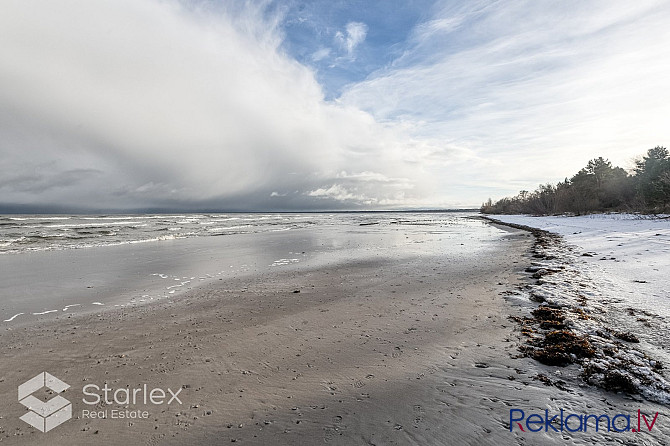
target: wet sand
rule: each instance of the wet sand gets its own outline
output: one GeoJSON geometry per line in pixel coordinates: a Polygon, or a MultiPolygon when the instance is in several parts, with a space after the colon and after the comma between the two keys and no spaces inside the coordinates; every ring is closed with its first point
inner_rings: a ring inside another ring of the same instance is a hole
{"type": "MultiPolygon", "coordinates": [[[[254,278],[232,278],[188,291],[175,301],[163,301],[134,308],[67,316],[37,324],[4,328],[0,336],[1,361],[0,372],[0,440],[5,444],[57,445],[100,444],[300,444],[385,445],[438,444],[588,444],[623,438],[622,434],[592,433],[557,434],[509,432],[509,408],[607,412],[618,411],[664,411],[664,407],[568,382],[561,390],[537,380],[540,373],[556,378],[556,370],[519,356],[519,329],[508,317],[522,311],[501,296],[523,280],[532,238],[524,231],[508,230],[496,246],[460,261],[432,255],[360,261],[310,269],[269,271],[254,278]],[[16,386],[44,369],[72,386],[62,395],[72,402],[73,419],[44,434],[17,419],[27,411],[17,400],[16,386]],[[101,387],[106,383],[112,388],[160,388],[178,391],[182,405],[121,404],[85,406],[82,388],[90,383],[101,387]],[[82,410],[141,410],[150,413],[147,419],[82,419],[82,410]]],[[[653,436],[645,434],[646,442],[668,436],[667,411],[662,414],[653,436]]]]}

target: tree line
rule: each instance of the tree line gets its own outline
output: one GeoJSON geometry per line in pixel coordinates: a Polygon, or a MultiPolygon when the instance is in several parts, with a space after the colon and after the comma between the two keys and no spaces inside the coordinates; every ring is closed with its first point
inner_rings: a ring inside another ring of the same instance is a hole
{"type": "Polygon", "coordinates": [[[482,205],[480,212],[490,214],[532,214],[536,215],[571,214],[581,214],[597,212],[621,212],[670,213],[670,155],[665,147],[658,146],[648,150],[646,154],[636,161],[634,169],[629,173],[617,166],[612,166],[610,161],[601,157],[590,160],[587,165],[572,177],[554,185],[548,183],[540,186],[534,191],[522,191],[514,197],[507,197],[494,202],[490,199],[482,205]]]}

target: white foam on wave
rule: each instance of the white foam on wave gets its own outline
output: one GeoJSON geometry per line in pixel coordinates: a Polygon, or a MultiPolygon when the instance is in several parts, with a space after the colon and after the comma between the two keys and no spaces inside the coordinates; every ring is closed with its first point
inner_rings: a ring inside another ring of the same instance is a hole
{"type": "Polygon", "coordinates": [[[31,314],[33,315],[42,315],[56,312],[59,310],[46,310],[48,311],[40,312],[35,312],[31,314]]]}
{"type": "Polygon", "coordinates": [[[19,221],[26,221],[35,220],[48,221],[67,220],[71,218],[69,217],[9,217],[10,220],[19,221]]]}
{"type": "Polygon", "coordinates": [[[26,237],[22,236],[14,239],[10,239],[0,240],[0,247],[5,247],[9,246],[14,243],[20,242],[26,239],[26,237]]]}
{"type": "Polygon", "coordinates": [[[272,267],[288,265],[288,264],[300,262],[298,261],[300,260],[295,258],[291,259],[287,259],[284,258],[276,260],[270,265],[272,267]]]}
{"type": "Polygon", "coordinates": [[[246,225],[240,225],[225,227],[219,227],[207,228],[207,231],[211,232],[216,231],[222,231],[240,229],[250,228],[254,226],[252,225],[248,224],[246,225]]]}
{"type": "Polygon", "coordinates": [[[18,313],[8,319],[4,320],[4,322],[10,322],[12,321],[19,316],[25,314],[23,313],[18,313]]]}
{"type": "MultiPolygon", "coordinates": [[[[108,227],[110,226],[131,225],[146,226],[146,223],[139,221],[122,221],[118,222],[92,223],[52,224],[42,226],[48,228],[79,228],[77,227],[86,228],[108,227]]],[[[40,225],[32,225],[28,227],[40,227],[40,225]]]]}
{"type": "MultiPolygon", "coordinates": [[[[194,233],[181,233],[173,235],[165,235],[157,237],[145,239],[114,242],[90,243],[82,243],[70,245],[53,245],[33,247],[27,247],[22,250],[31,252],[38,251],[46,251],[68,249],[81,249],[101,247],[138,244],[152,242],[172,240],[180,239],[195,235],[194,233]]],[[[54,235],[43,238],[57,239],[66,239],[66,235],[54,235]]],[[[10,250],[12,249],[0,251],[0,254],[15,253],[23,251],[21,250],[10,250]]]]}
{"type": "Polygon", "coordinates": [[[126,220],[149,219],[162,219],[169,220],[167,219],[187,218],[183,215],[150,215],[148,216],[115,216],[93,217],[80,217],[80,219],[85,220],[126,220]]]}
{"type": "Polygon", "coordinates": [[[281,214],[242,214],[238,215],[224,214],[201,215],[197,214],[183,214],[179,215],[139,215],[63,216],[53,217],[25,216],[7,217],[17,221],[10,225],[12,231],[18,230],[32,235],[37,230],[40,236],[26,238],[31,243],[8,242],[16,237],[25,234],[1,233],[4,228],[0,228],[0,254],[67,249],[81,249],[171,240],[202,236],[218,236],[222,235],[295,229],[303,225],[304,219],[312,219],[314,216],[289,216],[281,214]],[[71,235],[76,232],[76,236],[71,235]]]}
{"type": "Polygon", "coordinates": [[[66,311],[70,308],[79,306],[82,304],[70,304],[72,305],[68,305],[64,307],[62,311],[66,311]]]}

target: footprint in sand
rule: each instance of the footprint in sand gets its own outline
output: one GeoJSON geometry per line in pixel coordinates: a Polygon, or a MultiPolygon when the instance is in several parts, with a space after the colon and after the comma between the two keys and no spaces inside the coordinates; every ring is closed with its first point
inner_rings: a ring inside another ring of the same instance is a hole
{"type": "Polygon", "coordinates": [[[413,422],[413,426],[415,427],[419,427],[419,424],[424,421],[425,410],[424,409],[421,405],[414,405],[413,408],[414,414],[415,412],[415,417],[413,422]]]}
{"type": "Polygon", "coordinates": [[[342,435],[341,429],[345,428],[345,426],[336,426],[334,427],[325,427],[324,430],[325,430],[324,435],[324,441],[325,443],[329,443],[333,441],[336,436],[341,435],[342,435]]]}

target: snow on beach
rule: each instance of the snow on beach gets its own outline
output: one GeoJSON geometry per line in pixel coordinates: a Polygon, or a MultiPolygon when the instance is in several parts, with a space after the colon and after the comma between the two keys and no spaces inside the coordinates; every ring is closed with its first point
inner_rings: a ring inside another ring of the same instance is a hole
{"type": "Polygon", "coordinates": [[[665,369],[670,363],[670,342],[667,338],[670,326],[670,218],[625,214],[601,214],[575,217],[537,217],[521,215],[496,215],[494,219],[505,223],[530,227],[557,234],[561,237],[539,237],[532,264],[527,270],[537,281],[521,290],[518,297],[541,304],[532,311],[533,317],[522,321],[523,330],[529,337],[527,353],[542,362],[562,365],[561,353],[571,356],[565,362],[580,364],[581,379],[608,389],[641,394],[647,398],[666,404],[670,403],[670,385],[665,378],[665,369]],[[570,332],[570,344],[566,343],[557,348],[552,342],[558,335],[565,342],[564,330],[570,332]]]}
{"type": "Polygon", "coordinates": [[[666,217],[657,218],[628,214],[597,214],[577,217],[538,217],[514,215],[495,216],[500,221],[533,227],[561,235],[567,243],[582,250],[583,268],[596,278],[614,287],[630,302],[670,317],[670,236],[670,218],[666,217]]]}

